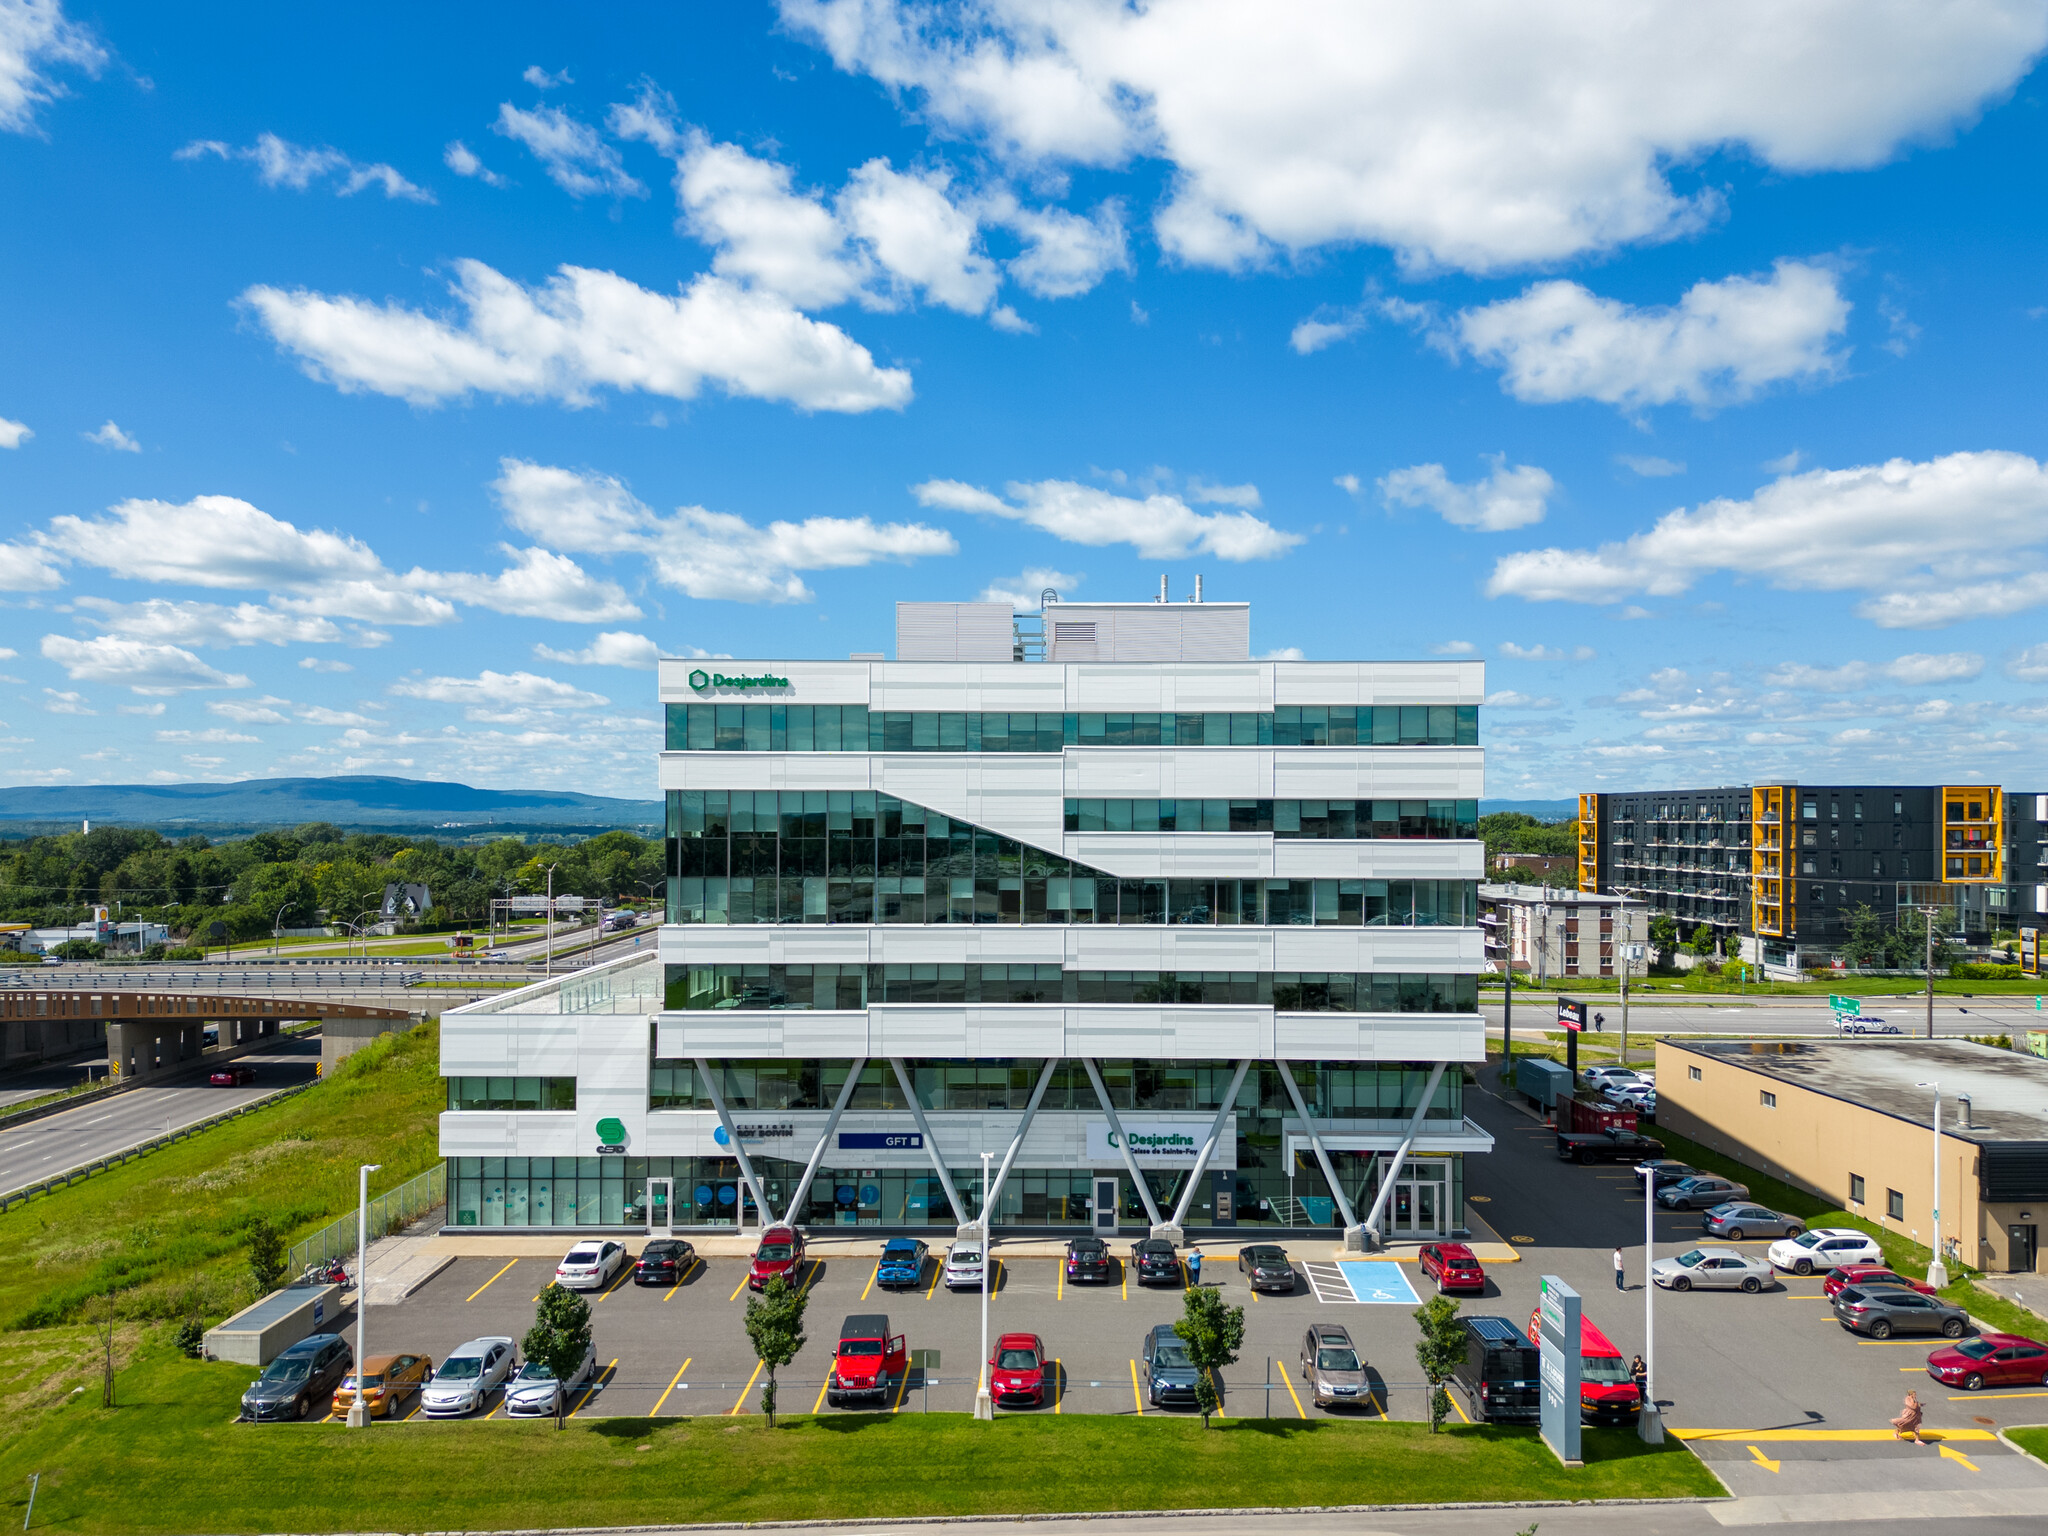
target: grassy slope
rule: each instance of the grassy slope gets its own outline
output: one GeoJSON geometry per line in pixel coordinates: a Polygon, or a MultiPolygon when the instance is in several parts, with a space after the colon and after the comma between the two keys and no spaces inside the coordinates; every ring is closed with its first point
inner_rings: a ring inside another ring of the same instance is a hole
{"type": "Polygon", "coordinates": [[[546,1423],[418,1423],[351,1432],[332,1426],[243,1426],[230,1423],[247,1368],[182,1361],[154,1344],[121,1376],[117,1409],[100,1409],[96,1380],[0,1451],[0,1519],[17,1519],[29,1471],[43,1473],[36,1528],[110,1533],[163,1531],[479,1529],[556,1524],[571,1510],[577,1525],[941,1514],[1540,1498],[1715,1496],[1722,1491],[1702,1465],[1677,1442],[1647,1448],[1629,1431],[1586,1431],[1586,1468],[1566,1473],[1531,1431],[1457,1427],[1433,1438],[1422,1424],[1242,1420],[1205,1432],[1197,1419],[1096,1415],[1007,1417],[991,1428],[959,1415],[845,1415],[789,1418],[773,1433],[759,1417],[581,1420],[559,1435],[546,1423]]]}
{"type": "MultiPolygon", "coordinates": [[[[1925,994],[1925,979],[1908,977],[1852,977],[1794,983],[1752,980],[1742,985],[1731,972],[1713,976],[1694,970],[1683,975],[1633,979],[1629,993],[1633,1002],[1663,1004],[1703,994],[1721,1000],[1730,997],[1824,997],[1835,994],[1868,998],[1898,998],[1902,1004],[1925,994]]],[[[2048,978],[1988,980],[1936,977],[1936,996],[2032,996],[2048,992],[2048,978]]],[[[1558,993],[1618,996],[1619,980],[1581,977],[1552,978],[1539,985],[1517,977],[1516,996],[1547,999],[1558,993]]],[[[1498,1001],[1505,988],[1498,978],[1482,978],[1482,994],[1490,1001],[1498,1001]]],[[[2040,1027],[2048,1028],[2048,1012],[2040,1027]]]]}
{"type": "Polygon", "coordinates": [[[389,1188],[438,1161],[436,1113],[445,1105],[438,1070],[438,1027],[430,1024],[408,1033],[381,1037],[314,1089],[0,1215],[0,1328],[38,1327],[77,1319],[86,1300],[114,1291],[121,1316],[161,1319],[196,1312],[211,1323],[256,1297],[244,1261],[246,1224],[260,1212],[292,1238],[354,1208],[357,1165],[374,1161],[384,1165],[374,1189],[389,1188]]]}

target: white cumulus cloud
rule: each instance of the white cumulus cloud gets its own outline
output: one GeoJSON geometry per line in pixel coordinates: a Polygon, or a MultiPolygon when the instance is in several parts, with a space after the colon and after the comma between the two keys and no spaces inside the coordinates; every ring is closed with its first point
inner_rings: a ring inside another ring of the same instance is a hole
{"type": "Polygon", "coordinates": [[[1979,450],[1919,463],[1898,458],[1879,465],[1783,475],[1745,500],[1722,498],[1670,512],[1642,533],[1591,549],[1546,548],[1507,555],[1497,562],[1485,590],[1535,601],[1617,602],[1641,594],[1676,597],[1712,572],[1731,571],[1787,589],[1863,592],[1857,614],[1884,628],[1935,628],[1967,618],[2004,616],[2048,601],[2048,569],[2042,569],[2040,547],[2048,538],[2048,469],[2024,454],[1979,450]]]}
{"type": "Polygon", "coordinates": [[[503,102],[491,130],[524,146],[538,159],[552,180],[575,199],[597,194],[645,197],[647,188],[625,171],[617,149],[606,142],[597,130],[557,108],[541,107],[529,112],[503,102]]]}
{"type": "Polygon", "coordinates": [[[594,578],[570,558],[538,548],[520,549],[507,545],[500,547],[513,563],[504,572],[490,577],[467,573],[412,572],[405,579],[408,585],[507,615],[567,622],[607,622],[640,617],[641,610],[616,583],[594,578]]]}
{"type": "Polygon", "coordinates": [[[181,647],[107,635],[81,641],[60,635],[45,635],[40,644],[41,655],[65,669],[69,680],[126,686],[142,695],[168,695],[192,689],[248,687],[248,677],[221,672],[181,647]]]}
{"type": "Polygon", "coordinates": [[[492,187],[503,187],[509,184],[507,178],[489,169],[483,161],[460,139],[451,141],[444,149],[443,162],[454,173],[465,178],[477,179],[492,187]]]}
{"type": "Polygon", "coordinates": [[[415,184],[386,162],[364,164],[329,146],[310,147],[298,145],[266,130],[250,146],[237,148],[219,140],[194,140],[175,152],[172,158],[187,161],[212,158],[253,162],[261,185],[303,191],[332,179],[336,196],[349,197],[371,186],[381,187],[386,197],[430,205],[436,201],[431,192],[415,184]]]}
{"type": "Polygon", "coordinates": [[[1491,474],[1475,483],[1451,482],[1441,464],[1422,464],[1392,472],[1377,482],[1382,496],[1391,505],[1431,509],[1455,526],[1484,531],[1504,531],[1541,522],[1556,483],[1542,468],[1527,465],[1507,466],[1504,455],[1495,455],[1491,474]]]}
{"type": "Polygon", "coordinates": [[[1303,542],[1303,536],[1285,532],[1246,511],[1200,514],[1178,496],[1157,492],[1141,499],[1070,481],[1010,482],[1005,488],[1008,501],[984,489],[953,480],[931,480],[911,488],[923,507],[988,515],[1025,523],[1067,542],[1094,547],[1127,543],[1148,559],[1176,559],[1203,552],[1231,562],[1274,558],[1303,542]]]}
{"type": "Polygon", "coordinates": [[[0,449],[15,449],[20,447],[22,443],[33,437],[34,433],[25,423],[0,417],[0,449]]]}
{"type": "Polygon", "coordinates": [[[141,453],[141,444],[124,431],[110,418],[98,429],[92,432],[79,434],[87,441],[120,452],[141,453]]]}
{"type": "Polygon", "coordinates": [[[814,595],[799,573],[956,553],[958,545],[949,532],[914,523],[878,524],[867,518],[810,517],[800,522],[777,520],[761,528],[735,515],[686,505],[665,516],[646,506],[617,478],[506,459],[493,488],[512,526],[557,550],[592,554],[639,553],[649,561],[658,580],[693,597],[756,602],[803,602],[814,595]]]}
{"type": "Polygon", "coordinates": [[[1083,575],[1049,568],[1028,568],[1016,576],[996,578],[980,593],[980,602],[1008,602],[1016,612],[1038,612],[1042,605],[1042,594],[1048,587],[1061,594],[1062,598],[1070,599],[1072,591],[1083,582],[1083,575]]]}
{"type": "Polygon", "coordinates": [[[240,296],[278,343],[297,356],[306,372],[347,392],[371,391],[429,406],[479,392],[517,399],[555,399],[573,406],[589,405],[597,388],[637,390],[678,399],[694,399],[707,380],[738,396],[787,401],[804,409],[851,412],[903,407],[912,394],[907,370],[877,367],[871,354],[834,325],[807,318],[778,296],[746,289],[715,275],[699,276],[672,298],[608,272],[565,265],[542,286],[528,288],[476,260],[457,260],[452,291],[465,312],[459,321],[390,303],[256,285],[240,296]]]}
{"type": "Polygon", "coordinates": [[[1320,0],[1275,8],[1208,0],[1076,0],[1054,6],[1002,0],[939,8],[905,0],[780,0],[786,25],[825,49],[839,68],[868,75],[904,97],[922,118],[987,145],[1000,160],[1041,173],[1154,159],[1170,168],[1170,194],[1154,221],[1164,250],[1181,261],[1227,268],[1338,243],[1389,246],[1410,266],[1496,270],[1688,235],[1721,213],[1720,193],[1673,186],[1676,170],[1729,150],[1784,175],[1866,168],[1969,119],[2023,76],[2048,38],[2048,13],[2022,0],[1966,0],[1935,8],[1905,0],[1739,0],[1716,7],[1643,7],[1620,0],[1506,8],[1473,0],[1403,0],[1368,7],[1320,0]]]}
{"type": "Polygon", "coordinates": [[[67,94],[65,87],[51,77],[53,70],[67,65],[95,78],[108,57],[90,29],[68,19],[59,0],[0,0],[0,131],[31,133],[37,131],[34,116],[37,106],[67,94]]]}
{"type": "Polygon", "coordinates": [[[613,666],[641,670],[654,670],[661,651],[652,639],[632,632],[609,631],[597,634],[589,645],[578,650],[563,651],[538,643],[534,648],[535,656],[542,660],[571,665],[613,666]]]}
{"type": "Polygon", "coordinates": [[[389,691],[396,696],[462,706],[471,720],[501,720],[524,711],[598,708],[610,704],[606,697],[545,676],[525,671],[502,673],[486,669],[474,678],[445,676],[405,679],[391,685],[389,691]]]}

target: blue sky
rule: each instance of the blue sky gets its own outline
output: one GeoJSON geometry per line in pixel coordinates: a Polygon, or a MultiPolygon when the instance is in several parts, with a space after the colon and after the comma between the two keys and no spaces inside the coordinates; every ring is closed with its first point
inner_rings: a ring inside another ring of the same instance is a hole
{"type": "Polygon", "coordinates": [[[996,1],[943,16],[878,0],[705,7],[362,6],[323,26],[283,9],[0,4],[0,782],[78,783],[362,772],[643,795],[653,791],[652,655],[827,656],[892,647],[893,600],[1014,593],[1145,598],[1159,580],[1254,604],[1254,650],[1319,658],[1471,656],[1488,662],[1489,792],[1498,797],[1767,778],[2032,783],[2048,706],[2048,487],[2039,379],[2048,326],[2041,74],[2048,3],[1631,7],[1101,5],[996,1]]]}

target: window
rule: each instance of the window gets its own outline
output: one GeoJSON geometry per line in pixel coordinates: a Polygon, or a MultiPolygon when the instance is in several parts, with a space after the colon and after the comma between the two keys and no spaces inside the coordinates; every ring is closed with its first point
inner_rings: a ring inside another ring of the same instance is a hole
{"type": "Polygon", "coordinates": [[[1764,1089],[1759,1095],[1761,1107],[1773,1109],[1777,1107],[1777,1101],[1775,1093],[1764,1089]]]}
{"type": "Polygon", "coordinates": [[[457,1111],[513,1111],[574,1110],[576,1106],[576,1080],[571,1078],[509,1077],[449,1077],[443,1080],[447,1083],[447,1108],[457,1111]]]}
{"type": "Polygon", "coordinates": [[[1865,1181],[1863,1176],[1852,1173],[1849,1177],[1849,1200],[1851,1204],[1862,1205],[1865,1201],[1866,1196],[1865,1181]]]}
{"type": "Polygon", "coordinates": [[[1688,1066],[1688,1076],[1690,1081],[1701,1081],[1703,1076],[1701,1067],[1696,1066],[1688,1066]]]}
{"type": "Polygon", "coordinates": [[[1905,1214],[1905,1207],[1903,1193],[1896,1190],[1888,1190],[1886,1204],[1887,1217],[1894,1220],[1904,1220],[1905,1214]]]}
{"type": "Polygon", "coordinates": [[[1895,797],[1893,814],[1895,819],[1903,817],[1903,803],[1902,798],[1895,797]]]}

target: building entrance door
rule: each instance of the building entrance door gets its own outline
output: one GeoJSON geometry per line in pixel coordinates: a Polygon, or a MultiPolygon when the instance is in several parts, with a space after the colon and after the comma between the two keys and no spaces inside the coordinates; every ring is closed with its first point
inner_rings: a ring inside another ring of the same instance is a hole
{"type": "Polygon", "coordinates": [[[1094,1182],[1094,1196],[1092,1210],[1092,1230],[1099,1235],[1114,1236],[1118,1229],[1119,1180],[1113,1177],[1097,1177],[1094,1182]]]}
{"type": "Polygon", "coordinates": [[[2014,1224],[2008,1226],[2009,1269],[2016,1273],[2032,1273],[2036,1270],[2037,1254],[2037,1226],[2014,1224]]]}
{"type": "Polygon", "coordinates": [[[649,1177],[646,1185],[647,1231],[650,1236],[672,1236],[672,1206],[673,1180],[666,1177],[649,1177]]]}
{"type": "Polygon", "coordinates": [[[1433,1239],[1445,1235],[1444,1212],[1444,1186],[1440,1181],[1402,1180],[1396,1183],[1390,1203],[1392,1208],[1391,1233],[1397,1238],[1407,1240],[1433,1239]]]}

